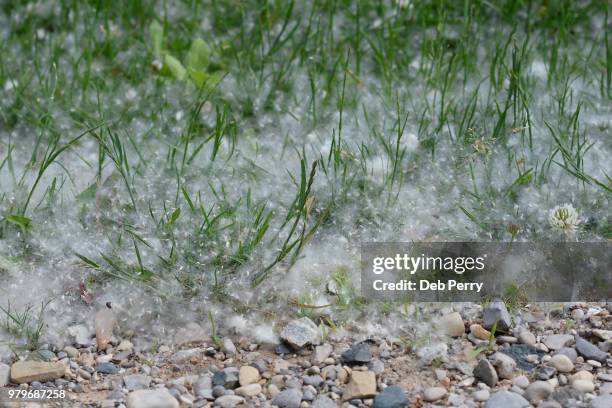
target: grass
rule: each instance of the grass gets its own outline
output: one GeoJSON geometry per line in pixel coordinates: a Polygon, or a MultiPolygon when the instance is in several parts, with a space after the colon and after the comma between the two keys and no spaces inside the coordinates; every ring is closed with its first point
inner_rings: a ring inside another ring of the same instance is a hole
{"type": "MultiPolygon", "coordinates": [[[[54,235],[76,271],[65,272],[75,279],[93,281],[102,286],[114,281],[139,284],[156,296],[183,301],[202,297],[235,304],[257,302],[228,296],[239,281],[255,294],[262,286],[273,293],[301,282],[283,278],[304,263],[317,264],[317,252],[342,236],[351,242],[424,239],[527,240],[548,239],[553,235],[542,214],[561,202],[572,202],[596,222],[578,232],[581,240],[609,239],[610,169],[609,165],[612,61],[609,43],[609,5],[602,0],[537,3],[520,1],[413,1],[409,8],[392,1],[316,1],[308,3],[252,0],[239,3],[224,1],[147,6],[138,1],[117,9],[101,3],[59,2],[46,11],[29,2],[8,2],[1,5],[0,85],[6,93],[0,102],[0,241],[27,245],[0,246],[0,256],[21,256],[40,265],[49,251],[45,240],[54,235]]],[[[360,305],[353,293],[355,263],[350,263],[346,276],[333,267],[308,271],[325,281],[334,280],[339,284],[338,309],[360,305]]],[[[334,256],[354,259],[339,244],[334,256]]],[[[58,289],[61,275],[51,287],[58,289]]]]}

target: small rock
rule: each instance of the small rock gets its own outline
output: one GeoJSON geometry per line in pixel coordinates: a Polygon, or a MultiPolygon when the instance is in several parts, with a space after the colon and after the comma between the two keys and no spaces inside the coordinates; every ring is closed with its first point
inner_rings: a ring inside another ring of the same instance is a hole
{"type": "Polygon", "coordinates": [[[368,369],[378,375],[383,373],[385,368],[384,364],[381,360],[377,359],[373,359],[369,364],[368,362],[368,369]]]}
{"type": "Polygon", "coordinates": [[[281,338],[293,347],[298,349],[310,344],[317,344],[319,341],[319,330],[315,323],[307,317],[293,320],[284,327],[281,333],[281,338]]]}
{"type": "Polygon", "coordinates": [[[2,363],[0,363],[0,388],[4,387],[8,384],[10,383],[11,375],[11,367],[6,364],[2,363]]]}
{"type": "Polygon", "coordinates": [[[215,405],[220,407],[223,408],[233,408],[245,402],[245,400],[243,397],[235,395],[223,395],[225,396],[221,396],[215,400],[215,405]]]}
{"type": "Polygon", "coordinates": [[[599,348],[588,341],[580,337],[576,338],[576,343],[575,347],[578,353],[582,356],[587,360],[594,360],[603,363],[605,363],[609,353],[602,352],[599,348]]]}
{"type": "Polygon", "coordinates": [[[562,334],[554,334],[548,336],[543,339],[543,343],[551,350],[558,350],[563,348],[569,345],[574,341],[574,337],[572,335],[562,334]]]}
{"type": "Polygon", "coordinates": [[[540,380],[548,380],[552,378],[557,374],[557,370],[554,367],[546,365],[543,365],[538,369],[537,374],[537,378],[540,380]]]}
{"type": "MultiPolygon", "coordinates": [[[[333,400],[326,396],[318,396],[313,402],[311,406],[311,408],[335,408],[338,406],[337,405],[333,400]]],[[[378,408],[375,404],[373,405],[377,408],[378,408]]],[[[379,408],[383,408],[383,406],[382,406],[379,408]]],[[[390,408],[392,407],[387,407],[390,408]]]]}
{"type": "Polygon", "coordinates": [[[293,388],[289,388],[277,394],[271,401],[272,405],[276,405],[280,408],[299,408],[301,403],[302,397],[302,392],[298,390],[293,388]]]}
{"type": "Polygon", "coordinates": [[[529,383],[529,379],[524,375],[520,375],[518,376],[513,378],[513,384],[518,387],[524,389],[528,387],[530,382],[529,383]]]}
{"type": "Polygon", "coordinates": [[[95,367],[96,372],[104,374],[115,374],[119,372],[120,370],[117,366],[112,363],[108,362],[103,362],[105,363],[100,363],[96,364],[96,369],[95,367]]]}
{"type": "Polygon", "coordinates": [[[497,300],[493,300],[490,304],[486,306],[483,312],[483,322],[482,326],[487,330],[491,330],[494,324],[496,323],[496,330],[503,332],[505,332],[509,330],[512,324],[511,318],[504,302],[498,299],[497,300]]]}
{"type": "Polygon", "coordinates": [[[397,385],[393,385],[385,388],[382,392],[377,395],[376,396],[373,402],[373,408],[403,408],[409,406],[409,400],[404,391],[397,385]]]}
{"type": "Polygon", "coordinates": [[[612,408],[612,396],[610,395],[602,395],[593,399],[590,404],[590,408],[612,408]]]}
{"type": "Polygon", "coordinates": [[[583,319],[584,317],[584,311],[581,309],[575,309],[571,311],[571,316],[574,320],[579,321],[583,319]]]}
{"type": "Polygon", "coordinates": [[[482,389],[475,392],[474,391],[473,397],[475,401],[480,401],[478,402],[486,401],[490,398],[490,394],[489,390],[485,389],[482,389]]]}
{"type": "Polygon", "coordinates": [[[439,400],[445,397],[447,393],[446,389],[441,387],[430,387],[425,389],[423,396],[424,401],[433,402],[439,400]]]}
{"type": "Polygon", "coordinates": [[[179,408],[179,402],[165,389],[158,389],[154,390],[137,390],[128,394],[126,404],[127,408],[179,408]]]}
{"type": "Polygon", "coordinates": [[[525,394],[524,395],[527,400],[536,405],[542,401],[546,399],[552,394],[553,390],[553,386],[546,381],[535,381],[528,386],[525,390],[525,394]]]}
{"type": "Polygon", "coordinates": [[[345,363],[350,364],[366,364],[371,361],[372,357],[370,351],[369,344],[362,342],[355,345],[348,350],[342,353],[341,357],[345,363]]]}
{"type": "Polygon", "coordinates": [[[242,366],[239,371],[239,385],[243,386],[255,383],[259,381],[261,377],[259,371],[255,368],[251,366],[242,366]]]}
{"type": "Polygon", "coordinates": [[[550,362],[556,370],[562,373],[568,373],[574,371],[574,365],[570,359],[565,355],[561,354],[557,354],[552,357],[550,362]]]}
{"type": "Polygon", "coordinates": [[[567,356],[573,364],[575,362],[578,356],[578,355],[575,349],[570,347],[564,347],[556,351],[555,355],[561,354],[567,356]]]}
{"type": "Polygon", "coordinates": [[[141,389],[148,388],[151,382],[151,377],[143,374],[133,374],[124,377],[123,380],[125,387],[130,391],[141,389]]]}
{"type": "Polygon", "coordinates": [[[239,370],[234,367],[228,367],[224,369],[219,371],[213,374],[212,382],[213,386],[222,386],[227,389],[233,389],[239,386],[239,370]]]}
{"type": "Polygon", "coordinates": [[[350,380],[342,396],[342,401],[348,401],[353,399],[370,398],[376,394],[376,378],[374,372],[364,371],[353,371],[351,375],[350,380]]]}
{"type": "Polygon", "coordinates": [[[497,369],[498,377],[502,379],[510,379],[513,377],[513,373],[516,368],[516,361],[511,357],[501,352],[497,352],[492,356],[493,366],[497,369]]]}
{"type": "Polygon", "coordinates": [[[75,348],[71,346],[68,346],[64,348],[64,350],[70,358],[77,358],[79,355],[79,351],[75,348]]]}
{"type": "Polygon", "coordinates": [[[202,350],[199,348],[192,348],[194,349],[181,350],[173,354],[170,359],[172,363],[177,364],[183,364],[200,355],[202,350]]]}
{"type": "Polygon", "coordinates": [[[522,330],[519,334],[518,338],[521,343],[533,346],[536,344],[536,339],[535,335],[528,330],[522,330]]]}
{"type": "Polygon", "coordinates": [[[491,396],[484,406],[484,408],[525,408],[531,406],[529,402],[524,398],[520,395],[516,393],[507,391],[499,391],[491,396]]]}
{"type": "Polygon", "coordinates": [[[594,391],[595,387],[594,383],[592,381],[582,380],[576,380],[571,382],[571,384],[574,389],[580,392],[586,393],[594,391]]]}
{"type": "Polygon", "coordinates": [[[472,324],[470,327],[470,333],[476,338],[480,340],[484,340],[487,341],[490,339],[491,333],[487,330],[483,328],[480,324],[472,324]]]}
{"type": "Polygon", "coordinates": [[[212,389],[213,387],[212,382],[212,378],[209,376],[200,376],[192,385],[193,391],[198,398],[203,398],[209,400],[213,400],[212,389]]]}
{"type": "Polygon", "coordinates": [[[325,344],[317,346],[316,345],[314,352],[312,356],[312,363],[315,365],[322,365],[324,362],[330,355],[333,350],[332,346],[329,344],[325,344]]]}
{"type": "Polygon", "coordinates": [[[234,356],[237,352],[237,351],[236,347],[231,339],[227,337],[223,339],[223,343],[222,350],[226,355],[227,356],[234,356]]]}
{"type": "Polygon", "coordinates": [[[35,381],[43,382],[50,381],[63,377],[66,371],[65,367],[62,363],[56,362],[26,361],[18,361],[11,366],[10,373],[10,378],[12,382],[20,384],[25,383],[29,383],[35,381]]]}
{"type": "Polygon", "coordinates": [[[94,319],[96,336],[96,341],[98,350],[106,350],[109,343],[113,334],[114,327],[116,323],[116,319],[113,313],[110,308],[104,307],[97,312],[94,319]]]}
{"type": "Polygon", "coordinates": [[[593,381],[594,377],[592,373],[588,371],[584,370],[581,370],[571,376],[570,381],[572,382],[578,380],[593,381]]]}
{"type": "Polygon", "coordinates": [[[498,375],[493,365],[485,358],[479,359],[479,361],[473,371],[474,377],[480,380],[486,384],[490,387],[494,387],[498,381],[498,375]]]}
{"type": "Polygon", "coordinates": [[[252,384],[245,385],[240,387],[235,390],[236,395],[238,395],[244,397],[251,397],[259,394],[262,392],[262,388],[260,384],[256,383],[250,383],[252,384]]]}
{"type": "Polygon", "coordinates": [[[462,336],[465,332],[465,328],[463,320],[461,316],[458,312],[453,312],[443,316],[440,321],[442,327],[447,335],[453,337],[457,337],[462,336]]]}

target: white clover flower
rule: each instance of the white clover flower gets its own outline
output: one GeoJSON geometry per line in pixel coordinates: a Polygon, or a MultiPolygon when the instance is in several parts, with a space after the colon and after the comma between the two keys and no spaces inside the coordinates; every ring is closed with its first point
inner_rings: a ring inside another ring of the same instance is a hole
{"type": "Polygon", "coordinates": [[[570,204],[565,204],[557,206],[552,209],[549,214],[549,222],[552,227],[560,230],[564,232],[569,233],[574,232],[578,227],[580,221],[577,210],[570,204]]]}

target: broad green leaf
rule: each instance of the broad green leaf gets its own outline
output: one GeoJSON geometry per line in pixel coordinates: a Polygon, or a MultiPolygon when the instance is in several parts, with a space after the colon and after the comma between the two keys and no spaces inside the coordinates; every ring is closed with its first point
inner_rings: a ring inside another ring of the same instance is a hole
{"type": "Polygon", "coordinates": [[[172,74],[175,79],[182,81],[186,78],[187,74],[186,70],[179,60],[169,54],[165,54],[164,63],[168,68],[172,74]]]}
{"type": "Polygon", "coordinates": [[[30,218],[20,215],[8,215],[4,218],[8,221],[15,224],[24,229],[28,228],[31,224],[32,220],[30,218]]]}
{"type": "Polygon", "coordinates": [[[157,58],[161,58],[162,54],[164,37],[163,26],[155,19],[150,26],[150,33],[151,43],[155,57],[157,58]]]}
{"type": "Polygon", "coordinates": [[[205,87],[208,89],[213,89],[221,79],[223,75],[223,73],[219,71],[211,73],[207,73],[202,71],[189,70],[189,75],[195,85],[199,88],[205,87]]]}
{"type": "Polygon", "coordinates": [[[198,38],[193,41],[185,59],[185,65],[187,69],[197,71],[205,71],[209,64],[211,50],[208,44],[203,40],[198,38]]]}

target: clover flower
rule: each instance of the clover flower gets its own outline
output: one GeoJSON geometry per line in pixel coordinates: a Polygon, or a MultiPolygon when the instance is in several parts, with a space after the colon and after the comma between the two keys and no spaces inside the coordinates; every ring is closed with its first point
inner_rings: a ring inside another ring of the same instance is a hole
{"type": "Polygon", "coordinates": [[[580,222],[577,210],[570,204],[566,204],[561,205],[557,206],[552,209],[549,214],[549,222],[552,227],[560,230],[566,233],[570,233],[576,231],[580,222]]]}

